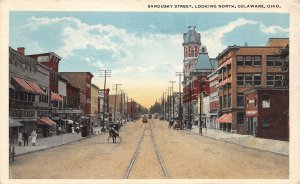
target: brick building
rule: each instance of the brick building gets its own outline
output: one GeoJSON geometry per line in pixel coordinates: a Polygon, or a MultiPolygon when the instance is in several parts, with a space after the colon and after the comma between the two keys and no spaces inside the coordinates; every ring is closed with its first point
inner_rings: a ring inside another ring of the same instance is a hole
{"type": "Polygon", "coordinates": [[[289,90],[285,89],[275,89],[261,88],[257,88],[244,92],[246,101],[246,118],[247,134],[252,135],[257,137],[274,139],[287,140],[289,139],[289,90]]]}
{"type": "Polygon", "coordinates": [[[47,67],[40,64],[37,60],[25,55],[25,48],[18,48],[17,51],[10,47],[9,50],[9,82],[12,86],[10,89],[9,99],[10,97],[9,112],[9,116],[16,120],[20,122],[24,125],[24,129],[30,132],[34,129],[36,129],[39,136],[48,136],[52,129],[50,128],[56,124],[52,120],[48,118],[50,113],[51,109],[49,105],[50,93],[49,74],[51,70],[47,67]]]}
{"type": "Polygon", "coordinates": [[[184,75],[183,90],[183,119],[191,121],[195,121],[199,116],[198,107],[199,106],[198,101],[199,94],[205,91],[207,95],[209,92],[209,82],[207,76],[212,72],[215,67],[215,60],[209,58],[207,50],[205,46],[201,44],[201,38],[200,33],[196,33],[195,26],[190,26],[188,32],[183,34],[184,58],[183,62],[184,64],[183,71],[184,75]]]}
{"type": "Polygon", "coordinates": [[[208,75],[209,81],[210,92],[209,95],[209,110],[210,120],[211,128],[218,129],[219,129],[219,125],[216,121],[218,115],[219,103],[218,91],[216,85],[217,87],[218,81],[218,73],[216,69],[214,72],[208,75]]]}
{"type": "Polygon", "coordinates": [[[288,38],[270,38],[266,46],[230,46],[217,56],[219,65],[218,70],[218,77],[219,83],[217,86],[219,89],[219,98],[220,108],[218,121],[222,130],[225,130],[235,132],[242,134],[247,134],[247,129],[245,111],[245,105],[244,92],[253,88],[272,88],[281,87],[281,81],[283,77],[283,73],[281,68],[285,60],[281,59],[279,55],[280,50],[287,45],[289,41],[288,38]]]}
{"type": "Polygon", "coordinates": [[[89,123],[89,119],[91,112],[91,81],[93,77],[93,75],[89,72],[59,72],[59,75],[61,75],[69,79],[69,83],[67,87],[67,94],[69,89],[69,94],[66,95],[69,97],[75,97],[75,99],[73,99],[73,104],[74,106],[78,106],[77,102],[78,103],[79,103],[79,109],[83,111],[84,115],[84,116],[80,117],[83,119],[80,121],[87,120],[88,120],[89,123]],[[75,95],[73,96],[68,96],[71,95],[70,93],[77,93],[72,95],[75,95]],[[78,90],[79,89],[79,102],[78,100],[78,90]],[[78,89],[74,89],[77,88],[78,88],[78,89]]]}

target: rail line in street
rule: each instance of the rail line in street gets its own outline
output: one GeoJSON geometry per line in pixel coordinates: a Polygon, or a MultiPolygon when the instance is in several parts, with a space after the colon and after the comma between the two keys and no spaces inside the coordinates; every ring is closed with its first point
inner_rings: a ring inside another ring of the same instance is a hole
{"type": "MultiPolygon", "coordinates": [[[[150,122],[148,128],[146,124],[144,128],[143,127],[143,132],[140,138],[136,149],[132,157],[131,161],[125,174],[123,178],[124,179],[128,179],[131,173],[132,169],[135,164],[137,159],[137,154],[138,156],[141,146],[141,145],[144,139],[146,130],[150,131],[150,136],[152,144],[152,147],[155,153],[156,157],[159,162],[161,168],[165,178],[168,179],[170,178],[166,168],[163,161],[156,144],[154,138],[151,125],[152,122],[154,128],[154,124],[153,121],[152,121],[150,122]]],[[[151,150],[146,150],[149,151],[151,150]]]]}

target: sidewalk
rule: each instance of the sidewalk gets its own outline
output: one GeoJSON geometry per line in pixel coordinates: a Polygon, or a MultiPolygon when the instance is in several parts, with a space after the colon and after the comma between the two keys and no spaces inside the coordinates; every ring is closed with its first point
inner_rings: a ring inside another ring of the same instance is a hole
{"type": "Polygon", "coordinates": [[[84,137],[82,137],[80,132],[78,135],[77,133],[73,134],[71,133],[67,133],[69,134],[54,135],[50,137],[43,138],[37,139],[36,146],[32,146],[30,136],[29,139],[28,146],[24,146],[23,142],[22,141],[22,146],[19,146],[17,142],[15,145],[15,150],[16,156],[24,155],[25,154],[34,152],[46,149],[51,148],[62,145],[78,141],[86,138],[84,137]]]}
{"type": "MultiPolygon", "coordinates": [[[[203,128],[202,130],[203,136],[205,136],[213,139],[222,141],[242,146],[249,148],[267,151],[271,152],[288,156],[289,154],[289,142],[287,141],[282,141],[269,139],[257,138],[252,137],[254,136],[247,135],[243,135],[231,133],[224,132],[219,130],[211,129],[207,129],[203,128]]],[[[187,130],[198,134],[199,134],[199,126],[193,125],[193,126],[192,130],[187,130]]]]}

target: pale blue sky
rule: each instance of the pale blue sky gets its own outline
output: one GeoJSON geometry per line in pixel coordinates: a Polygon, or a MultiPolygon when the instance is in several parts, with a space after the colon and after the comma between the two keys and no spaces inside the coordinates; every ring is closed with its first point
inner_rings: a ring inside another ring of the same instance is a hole
{"type": "Polygon", "coordinates": [[[175,72],[182,71],[183,62],[182,34],[188,30],[188,26],[195,25],[197,31],[201,33],[202,44],[206,45],[210,57],[214,57],[229,45],[243,45],[246,41],[249,46],[260,45],[265,45],[268,39],[272,37],[289,37],[289,14],[269,13],[164,13],[150,12],[146,13],[112,12],[21,12],[12,11],[10,15],[10,32],[9,43],[12,48],[26,47],[26,54],[32,54],[46,52],[54,52],[61,56],[60,71],[89,71],[95,75],[93,82],[102,88],[103,80],[98,77],[98,69],[109,69],[113,71],[112,76],[108,81],[108,88],[113,83],[122,83],[122,89],[126,90],[129,95],[146,106],[153,104],[170,85],[168,81],[177,79],[175,72]]]}

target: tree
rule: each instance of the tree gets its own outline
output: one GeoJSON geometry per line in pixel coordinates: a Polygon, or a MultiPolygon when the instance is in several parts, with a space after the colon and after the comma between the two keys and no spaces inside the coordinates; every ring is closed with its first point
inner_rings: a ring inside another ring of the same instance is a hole
{"type": "Polygon", "coordinates": [[[150,107],[150,113],[157,113],[161,114],[162,112],[162,108],[161,103],[160,105],[157,101],[155,104],[150,107]]]}
{"type": "Polygon", "coordinates": [[[287,45],[283,48],[280,51],[279,56],[282,60],[283,58],[283,66],[281,68],[284,74],[283,73],[282,85],[283,87],[288,89],[289,87],[289,44],[287,45]]]}

